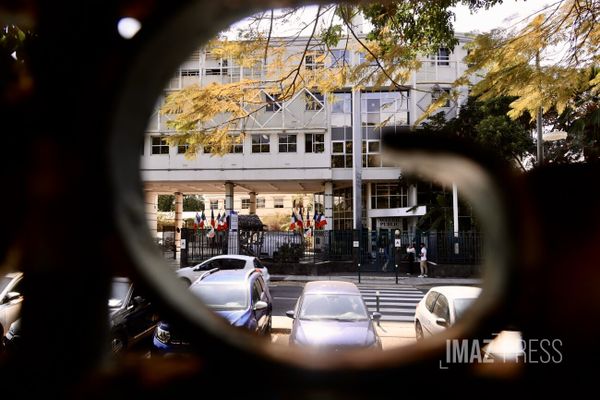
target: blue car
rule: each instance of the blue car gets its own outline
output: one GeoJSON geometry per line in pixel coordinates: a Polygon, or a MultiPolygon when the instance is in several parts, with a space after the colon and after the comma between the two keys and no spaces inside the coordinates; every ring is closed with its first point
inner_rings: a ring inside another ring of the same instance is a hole
{"type": "MultiPolygon", "coordinates": [[[[190,290],[218,315],[226,319],[232,326],[245,328],[258,334],[268,335],[271,331],[272,321],[272,298],[260,270],[225,270],[213,269],[202,275],[190,286],[190,290]]],[[[190,338],[167,321],[159,321],[153,337],[153,354],[185,353],[193,344],[190,338]]]]}
{"type": "Polygon", "coordinates": [[[297,302],[295,310],[287,311],[286,315],[294,320],[289,340],[291,346],[313,347],[320,350],[337,351],[348,349],[367,348],[381,350],[381,341],[371,321],[381,319],[381,313],[374,313],[370,317],[359,290],[354,283],[340,281],[316,281],[307,283],[300,297],[297,302]]]}

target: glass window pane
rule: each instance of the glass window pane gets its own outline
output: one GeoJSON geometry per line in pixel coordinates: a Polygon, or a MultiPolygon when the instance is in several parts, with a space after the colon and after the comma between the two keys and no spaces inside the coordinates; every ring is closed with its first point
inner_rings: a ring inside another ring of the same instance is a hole
{"type": "Polygon", "coordinates": [[[343,153],[344,151],[344,146],[343,142],[336,142],[332,143],[332,152],[335,153],[343,153]]]}

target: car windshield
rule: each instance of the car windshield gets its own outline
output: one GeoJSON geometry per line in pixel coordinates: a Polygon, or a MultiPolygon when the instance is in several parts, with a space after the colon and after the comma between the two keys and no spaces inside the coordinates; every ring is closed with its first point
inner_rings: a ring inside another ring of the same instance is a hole
{"type": "Polygon", "coordinates": [[[217,310],[232,309],[243,309],[247,307],[248,299],[248,292],[246,287],[242,285],[206,284],[206,283],[197,285],[193,288],[193,292],[210,308],[217,310]]]}
{"type": "Polygon", "coordinates": [[[299,315],[299,319],[306,320],[328,320],[351,321],[364,320],[368,319],[367,312],[364,303],[359,295],[338,294],[309,294],[304,297],[299,315]]]}
{"type": "Polygon", "coordinates": [[[113,281],[111,287],[111,292],[110,296],[108,300],[108,304],[109,308],[118,308],[122,306],[124,302],[130,287],[130,283],[122,281],[113,281]]]}
{"type": "Polygon", "coordinates": [[[459,298],[454,300],[455,320],[456,321],[457,321],[463,316],[464,312],[468,309],[475,299],[476,298],[459,298]]]}
{"type": "Polygon", "coordinates": [[[2,292],[10,283],[12,279],[8,277],[2,277],[0,281],[0,292],[2,292]]]}

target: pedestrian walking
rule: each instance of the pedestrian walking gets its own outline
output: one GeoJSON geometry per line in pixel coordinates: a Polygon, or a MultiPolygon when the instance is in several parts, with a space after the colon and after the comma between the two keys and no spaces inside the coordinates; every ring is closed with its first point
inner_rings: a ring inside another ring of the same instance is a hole
{"type": "Polygon", "coordinates": [[[418,276],[420,277],[427,277],[427,251],[426,247],[424,243],[421,243],[420,258],[420,269],[421,275],[418,276]]]}

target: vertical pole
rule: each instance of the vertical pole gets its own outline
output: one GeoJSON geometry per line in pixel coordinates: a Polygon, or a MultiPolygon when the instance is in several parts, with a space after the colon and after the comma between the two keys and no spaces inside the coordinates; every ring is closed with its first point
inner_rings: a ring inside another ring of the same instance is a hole
{"type": "Polygon", "coordinates": [[[145,209],[146,217],[152,237],[155,241],[157,237],[157,214],[158,194],[154,192],[145,192],[145,209]]]}
{"type": "Polygon", "coordinates": [[[181,257],[181,234],[182,224],[183,202],[183,194],[180,192],[176,192],[175,195],[175,258],[178,262],[181,257]]]}
{"type": "MultiPolygon", "coordinates": [[[[378,291],[376,291],[376,309],[379,314],[380,312],[380,292],[378,291]]],[[[380,318],[377,322],[378,326],[380,326],[380,318]]]]}
{"type": "Polygon", "coordinates": [[[395,283],[398,284],[398,265],[396,262],[395,267],[395,283]]]}
{"type": "Polygon", "coordinates": [[[249,203],[250,201],[249,208],[249,214],[251,215],[255,215],[257,206],[256,192],[250,192],[249,195],[250,196],[249,203]]]}
{"type": "MultiPolygon", "coordinates": [[[[357,230],[361,230],[362,226],[362,138],[361,115],[361,100],[360,89],[355,87],[352,91],[352,135],[353,157],[352,161],[353,167],[353,229],[357,230]]],[[[360,231],[359,233],[359,241],[360,239],[360,231]]]]}

